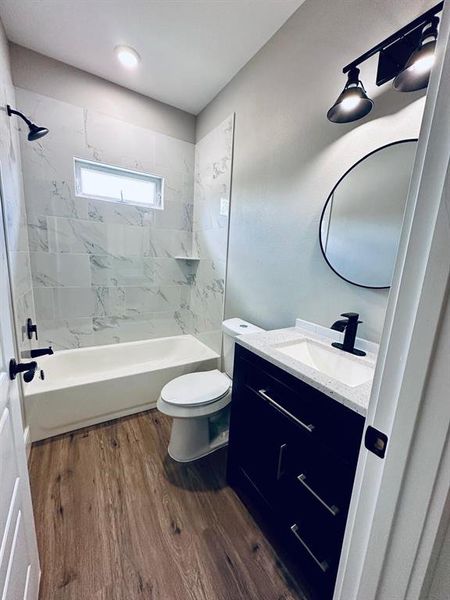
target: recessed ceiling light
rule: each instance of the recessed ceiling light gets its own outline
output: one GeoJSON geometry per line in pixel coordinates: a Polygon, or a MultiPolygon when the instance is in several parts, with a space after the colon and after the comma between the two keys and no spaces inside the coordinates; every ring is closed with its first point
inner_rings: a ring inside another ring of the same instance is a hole
{"type": "Polygon", "coordinates": [[[118,46],[115,48],[115,52],[120,63],[127,68],[133,69],[137,67],[141,59],[139,55],[136,50],[130,47],[126,46],[118,46]]]}

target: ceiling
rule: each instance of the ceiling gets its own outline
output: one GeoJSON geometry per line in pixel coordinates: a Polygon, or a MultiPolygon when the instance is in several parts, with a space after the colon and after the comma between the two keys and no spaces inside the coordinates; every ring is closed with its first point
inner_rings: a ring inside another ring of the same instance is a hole
{"type": "Polygon", "coordinates": [[[305,0],[1,0],[0,5],[0,16],[11,41],[197,115],[226,84],[271,37],[305,0]],[[112,50],[118,45],[130,45],[141,54],[142,61],[136,70],[128,71],[119,64],[112,50]]]}

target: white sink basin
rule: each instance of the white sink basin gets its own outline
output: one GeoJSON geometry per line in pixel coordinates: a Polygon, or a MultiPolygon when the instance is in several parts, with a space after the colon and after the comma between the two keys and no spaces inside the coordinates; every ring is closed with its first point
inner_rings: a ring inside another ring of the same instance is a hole
{"type": "Polygon", "coordinates": [[[355,387],[369,381],[373,378],[374,368],[371,364],[365,364],[356,359],[350,354],[334,348],[323,344],[309,339],[304,339],[300,340],[276,345],[272,346],[280,352],[350,387],[355,387]]]}

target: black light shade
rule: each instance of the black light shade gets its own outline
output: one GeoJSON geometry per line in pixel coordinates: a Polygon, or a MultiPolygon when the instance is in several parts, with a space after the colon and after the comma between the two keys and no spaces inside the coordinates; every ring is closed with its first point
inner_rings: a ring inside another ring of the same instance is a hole
{"type": "Polygon", "coordinates": [[[8,116],[16,115],[20,117],[27,125],[29,129],[28,138],[29,141],[34,141],[41,138],[46,135],[49,131],[47,128],[38,126],[32,122],[20,112],[16,110],[11,108],[10,105],[7,105],[7,112],[8,116]]]}
{"type": "Polygon", "coordinates": [[[359,69],[353,67],[348,74],[348,80],[342,92],[339,96],[334,104],[327,113],[328,120],[335,123],[348,123],[359,119],[367,115],[371,110],[373,106],[373,101],[367,95],[363,85],[359,78],[359,69]]]}
{"type": "Polygon", "coordinates": [[[437,26],[439,19],[435,16],[432,21],[426,25],[423,31],[419,46],[411,55],[403,68],[396,77],[393,84],[394,88],[398,91],[405,92],[415,91],[426,88],[428,85],[431,72],[434,61],[437,33],[437,26]]]}

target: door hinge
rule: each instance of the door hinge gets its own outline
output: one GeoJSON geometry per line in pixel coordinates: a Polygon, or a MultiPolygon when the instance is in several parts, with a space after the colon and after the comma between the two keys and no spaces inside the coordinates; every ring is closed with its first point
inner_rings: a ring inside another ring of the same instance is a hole
{"type": "Polygon", "coordinates": [[[388,442],[388,436],[371,426],[368,426],[366,430],[365,437],[365,447],[370,451],[380,458],[384,458],[388,442]]]}

